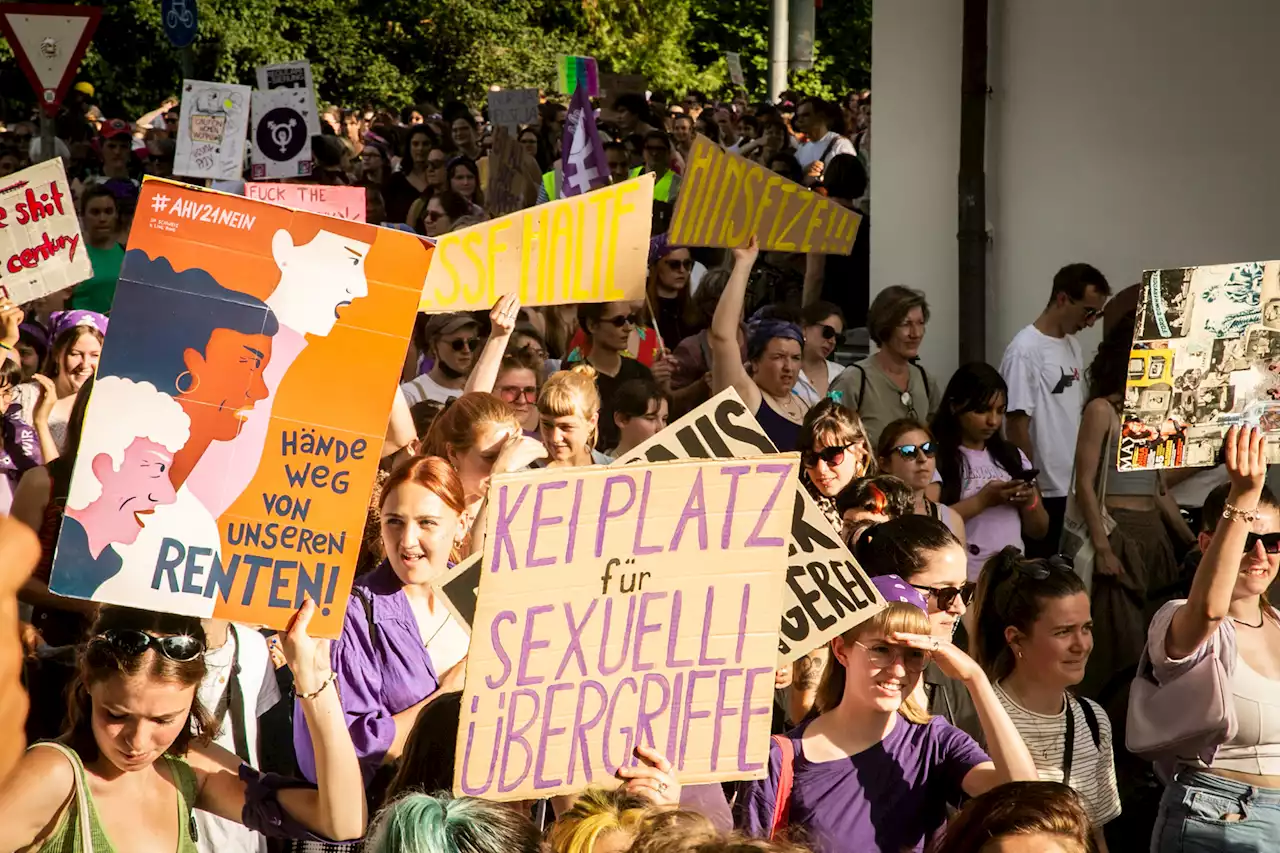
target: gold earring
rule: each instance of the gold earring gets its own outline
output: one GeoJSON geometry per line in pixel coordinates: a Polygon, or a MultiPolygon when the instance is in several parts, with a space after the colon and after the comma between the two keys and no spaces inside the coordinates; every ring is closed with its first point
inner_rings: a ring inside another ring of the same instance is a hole
{"type": "Polygon", "coordinates": [[[199,379],[188,370],[186,370],[175,379],[175,387],[180,395],[192,393],[198,388],[199,383],[199,379]],[[182,377],[188,377],[192,380],[189,387],[184,389],[181,385],[182,377]]]}

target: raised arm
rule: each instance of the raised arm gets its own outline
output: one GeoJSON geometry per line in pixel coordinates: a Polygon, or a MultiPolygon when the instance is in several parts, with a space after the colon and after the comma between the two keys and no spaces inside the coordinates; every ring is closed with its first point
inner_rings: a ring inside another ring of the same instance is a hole
{"type": "Polygon", "coordinates": [[[518,294],[513,292],[500,297],[490,311],[491,330],[490,335],[480,353],[464,387],[464,393],[479,392],[492,393],[501,365],[502,359],[514,328],[520,307],[518,294]]]}
{"type": "Polygon", "coordinates": [[[20,336],[20,324],[25,320],[25,315],[21,308],[6,298],[0,298],[0,361],[11,360],[18,362],[20,358],[17,350],[17,346],[20,336]]]}
{"type": "Polygon", "coordinates": [[[760,392],[743,365],[737,336],[741,320],[749,276],[759,252],[756,238],[752,236],[747,248],[733,248],[734,265],[729,279],[716,307],[709,333],[709,341],[712,353],[712,394],[733,387],[751,412],[757,411],[762,403],[760,392]]]}
{"type": "Polygon", "coordinates": [[[1253,427],[1243,431],[1234,425],[1226,434],[1224,452],[1230,483],[1226,514],[1218,522],[1214,535],[1197,568],[1188,599],[1174,614],[1166,638],[1167,657],[1175,660],[1189,656],[1209,638],[1227,616],[1251,523],[1240,514],[1256,511],[1266,475],[1265,442],[1263,434],[1253,427]]]}

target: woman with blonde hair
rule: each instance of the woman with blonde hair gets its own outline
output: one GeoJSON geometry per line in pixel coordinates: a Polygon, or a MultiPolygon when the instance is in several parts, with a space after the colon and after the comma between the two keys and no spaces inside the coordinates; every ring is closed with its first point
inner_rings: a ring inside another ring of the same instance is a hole
{"type": "Polygon", "coordinates": [[[920,593],[894,575],[872,579],[889,606],[830,642],[834,662],[827,667],[817,693],[818,715],[771,743],[767,778],[745,783],[739,825],[752,836],[772,837],[785,827],[803,830],[816,853],[850,850],[919,850],[946,825],[947,805],[963,794],[975,797],[1006,781],[1036,778],[1035,765],[980,666],[952,644],[932,634],[927,605],[920,593]],[[911,696],[931,658],[947,676],[961,680],[972,695],[990,750],[990,759],[971,737],[939,717],[930,717],[911,696]],[[790,781],[789,795],[778,800],[786,785],[790,781]]]}
{"type": "Polygon", "coordinates": [[[612,791],[591,787],[581,794],[571,808],[559,817],[550,831],[548,840],[554,853],[624,853],[629,850],[638,833],[650,815],[651,802],[643,797],[622,788],[612,791]]]}
{"type": "Polygon", "coordinates": [[[542,439],[550,457],[545,467],[579,467],[597,464],[608,464],[612,460],[594,448],[599,434],[600,397],[596,385],[594,368],[585,364],[577,364],[570,369],[559,371],[550,377],[540,391],[537,404],[542,439]]]}

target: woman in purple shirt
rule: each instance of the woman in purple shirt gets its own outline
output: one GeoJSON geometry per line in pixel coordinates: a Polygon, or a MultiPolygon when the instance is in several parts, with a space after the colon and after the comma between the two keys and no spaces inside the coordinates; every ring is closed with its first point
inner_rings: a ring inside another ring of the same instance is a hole
{"type": "Polygon", "coordinates": [[[771,745],[767,779],[745,783],[738,823],[749,834],[768,837],[785,826],[800,830],[815,853],[920,851],[946,822],[947,804],[966,794],[974,797],[1004,782],[1037,778],[1033,760],[978,664],[950,643],[931,635],[925,600],[919,593],[894,575],[872,579],[889,604],[885,610],[832,641],[833,661],[824,674],[816,703],[821,714],[784,736],[790,749],[784,749],[776,737],[771,745]],[[947,676],[961,680],[970,691],[992,751],[989,758],[969,736],[939,717],[930,718],[910,697],[917,681],[932,658],[947,676]],[[790,753],[792,787],[785,803],[778,803],[779,781],[783,776],[784,752],[790,753]],[[781,804],[783,819],[775,824],[775,811],[781,804]]]}
{"type": "MultiPolygon", "coordinates": [[[[429,581],[446,571],[464,507],[463,491],[458,476],[445,460],[435,457],[414,457],[402,463],[384,484],[380,504],[383,545],[388,557],[378,568],[356,580],[348,600],[343,631],[330,650],[343,710],[368,790],[379,769],[399,758],[418,714],[431,701],[449,690],[462,690],[468,637],[429,587],[429,581]]],[[[299,769],[306,778],[314,780],[314,758],[304,717],[299,711],[294,718],[294,741],[299,769]]]]}

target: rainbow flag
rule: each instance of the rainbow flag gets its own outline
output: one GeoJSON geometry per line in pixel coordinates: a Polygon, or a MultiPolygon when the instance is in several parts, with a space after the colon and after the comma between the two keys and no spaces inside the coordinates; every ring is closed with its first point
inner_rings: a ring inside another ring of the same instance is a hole
{"type": "Polygon", "coordinates": [[[592,57],[586,57],[562,55],[557,58],[557,88],[561,93],[572,95],[580,84],[585,89],[588,97],[599,97],[599,78],[596,60],[592,57]]]}

